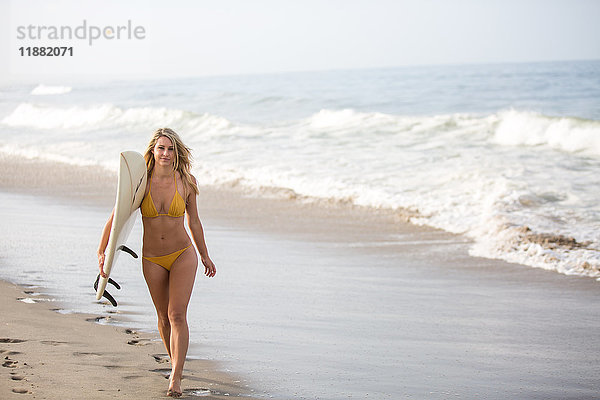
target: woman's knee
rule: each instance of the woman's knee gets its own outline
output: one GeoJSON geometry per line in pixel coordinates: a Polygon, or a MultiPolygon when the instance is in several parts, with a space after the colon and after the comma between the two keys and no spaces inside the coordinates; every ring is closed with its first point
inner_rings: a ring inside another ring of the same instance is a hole
{"type": "Polygon", "coordinates": [[[169,321],[171,325],[182,325],[187,323],[186,318],[186,314],[185,310],[169,310],[168,317],[169,321]]]}

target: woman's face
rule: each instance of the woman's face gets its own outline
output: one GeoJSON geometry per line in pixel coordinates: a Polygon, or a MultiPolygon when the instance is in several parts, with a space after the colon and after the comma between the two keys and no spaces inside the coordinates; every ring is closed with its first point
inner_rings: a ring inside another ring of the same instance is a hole
{"type": "Polygon", "coordinates": [[[165,166],[172,166],[174,161],[174,148],[173,144],[170,139],[162,135],[157,141],[154,147],[153,153],[154,155],[155,161],[158,165],[165,166]]]}

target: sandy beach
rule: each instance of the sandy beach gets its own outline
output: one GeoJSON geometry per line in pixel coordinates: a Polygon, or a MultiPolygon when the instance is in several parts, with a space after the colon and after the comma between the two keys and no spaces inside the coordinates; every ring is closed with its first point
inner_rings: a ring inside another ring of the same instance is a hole
{"type": "MultiPolygon", "coordinates": [[[[210,398],[233,398],[256,394],[250,388],[265,389],[265,398],[376,398],[595,399],[600,391],[599,361],[600,293],[597,281],[467,255],[467,240],[456,235],[404,223],[402,213],[382,212],[341,204],[302,201],[291,194],[275,192],[269,197],[228,190],[203,189],[200,199],[201,216],[208,232],[209,247],[221,269],[215,285],[202,285],[201,298],[236,329],[239,352],[254,349],[265,357],[253,359],[258,366],[277,359],[282,339],[263,326],[256,337],[243,332],[255,332],[263,317],[272,327],[286,328],[302,352],[294,354],[297,365],[309,364],[319,371],[323,353],[333,351],[334,366],[313,374],[296,372],[298,393],[281,394],[280,382],[290,378],[284,370],[275,379],[258,374],[237,378],[236,370],[254,356],[226,359],[228,374],[218,362],[192,359],[186,363],[184,386],[190,397],[202,394],[199,389],[210,389],[210,398]],[[378,386],[350,390],[349,374],[377,374],[378,386]],[[360,362],[382,349],[390,354],[374,364],[360,362]],[[312,281],[301,278],[303,273],[316,277],[312,281]],[[284,293],[286,298],[274,298],[272,293],[284,293]],[[335,395],[322,395],[326,386],[335,395]],[[240,304],[245,295],[253,301],[240,304]],[[212,232],[210,227],[229,227],[212,232]],[[258,310],[268,309],[264,317],[258,310]],[[296,301],[293,309],[287,303],[296,301]]],[[[121,326],[101,326],[93,322],[99,315],[63,314],[51,311],[58,306],[50,301],[31,305],[16,299],[26,297],[28,288],[2,282],[0,346],[3,358],[1,398],[87,398],[162,398],[166,387],[164,353],[156,334],[133,332],[121,326]]],[[[48,201],[76,207],[92,205],[110,208],[114,181],[92,168],[4,158],[0,163],[4,171],[0,186],[4,192],[43,196],[48,201]],[[65,187],[75,190],[68,175],[63,181],[39,179],[45,168],[62,168],[91,184],[79,188],[77,197],[65,195],[65,187]],[[36,180],[34,191],[21,182],[36,180]],[[22,180],[10,179],[18,173],[22,180]]],[[[231,333],[220,332],[226,346],[231,333]]],[[[210,338],[218,335],[209,329],[205,334],[210,338]]],[[[294,357],[287,364],[294,371],[294,357]]]]}
{"type": "MultiPolygon", "coordinates": [[[[153,334],[142,333],[129,329],[97,324],[95,315],[70,314],[64,315],[53,311],[57,304],[43,301],[43,297],[37,297],[39,303],[33,304],[17,300],[31,297],[32,290],[0,281],[0,291],[2,322],[0,329],[0,353],[2,360],[0,398],[5,399],[19,398],[56,399],[82,398],[89,399],[119,398],[152,399],[165,397],[166,377],[171,370],[160,338],[153,334]]],[[[201,360],[190,360],[186,363],[187,397],[200,395],[207,398],[238,398],[246,389],[233,381],[232,377],[218,372],[214,364],[201,360]]]]}
{"type": "MultiPolygon", "coordinates": [[[[158,333],[141,332],[131,328],[106,324],[107,317],[102,306],[97,307],[98,314],[65,313],[59,300],[43,294],[45,288],[32,284],[21,286],[0,280],[0,312],[2,316],[0,327],[0,353],[2,360],[0,395],[2,399],[30,397],[40,399],[84,398],[89,399],[118,398],[149,399],[165,397],[170,364],[158,333]]],[[[5,174],[0,185],[3,191],[52,198],[58,203],[110,206],[113,200],[115,183],[105,171],[94,168],[75,168],[64,164],[1,158],[0,162],[9,173],[5,174]],[[43,179],[45,168],[65,169],[51,180],[43,179]],[[80,174],[78,179],[73,179],[73,172],[80,174]],[[74,185],[75,181],[86,183],[74,185]]],[[[197,397],[220,399],[251,398],[251,389],[233,374],[222,372],[223,368],[213,361],[192,358],[187,360],[184,375],[184,398],[197,397]]]]}

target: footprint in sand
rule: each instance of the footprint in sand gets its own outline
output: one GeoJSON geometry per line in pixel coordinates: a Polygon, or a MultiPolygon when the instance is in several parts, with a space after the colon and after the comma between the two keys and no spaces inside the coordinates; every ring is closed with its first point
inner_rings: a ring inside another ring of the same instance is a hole
{"type": "MultiPolygon", "coordinates": [[[[12,360],[9,356],[5,356],[3,364],[2,362],[2,367],[13,369],[19,368],[19,362],[15,360],[12,360]]],[[[4,338],[0,338],[0,343],[5,343],[9,344],[22,343],[26,341],[22,339],[4,338]]],[[[11,380],[18,382],[25,380],[25,377],[17,374],[17,372],[11,372],[10,375],[11,380]]],[[[13,388],[11,392],[18,394],[30,394],[29,390],[21,388],[13,388]]],[[[21,353],[16,351],[0,350],[0,354],[16,355],[21,353]]],[[[27,367],[27,362],[22,365],[27,367]]]]}
{"type": "Polygon", "coordinates": [[[129,341],[128,340],[127,344],[137,346],[143,346],[147,345],[151,343],[151,340],[149,339],[134,339],[129,341]]]}
{"type": "Polygon", "coordinates": [[[169,379],[170,373],[171,373],[171,369],[169,368],[161,368],[157,369],[150,370],[150,372],[158,373],[167,379],[169,379]]]}
{"type": "Polygon", "coordinates": [[[104,365],[105,368],[110,369],[120,369],[125,368],[124,366],[120,365],[104,365]]]}
{"type": "Polygon", "coordinates": [[[131,380],[144,378],[144,376],[138,375],[127,375],[122,377],[126,380],[131,380]]]}
{"type": "Polygon", "coordinates": [[[0,343],[21,343],[27,341],[25,340],[19,339],[5,338],[0,338],[0,343]]]}
{"type": "Polygon", "coordinates": [[[104,325],[111,322],[112,320],[113,319],[109,316],[97,316],[99,317],[87,318],[86,321],[96,323],[103,325],[104,325]]]}
{"type": "Polygon", "coordinates": [[[7,356],[4,360],[5,360],[2,365],[2,367],[9,368],[18,368],[18,361],[12,360],[7,356]]]}
{"type": "Polygon", "coordinates": [[[69,342],[53,341],[41,341],[41,343],[45,345],[58,346],[67,345],[68,343],[69,342]]]}
{"type": "Polygon", "coordinates": [[[22,353],[17,351],[0,350],[0,354],[5,354],[9,356],[14,355],[18,355],[22,353]]]}
{"type": "Polygon", "coordinates": [[[169,359],[168,354],[155,354],[151,356],[155,359],[155,361],[158,363],[165,363],[169,362],[169,359]]]}
{"type": "MultiPolygon", "coordinates": [[[[208,389],[204,388],[196,388],[194,389],[185,389],[184,388],[183,393],[185,396],[198,397],[210,396],[212,392],[208,389]]],[[[225,394],[226,396],[229,394],[225,394]]],[[[217,394],[219,393],[214,393],[217,394]]]]}
{"type": "Polygon", "coordinates": [[[75,356],[82,357],[102,357],[103,355],[99,353],[89,352],[73,352],[74,357],[75,356]]]}

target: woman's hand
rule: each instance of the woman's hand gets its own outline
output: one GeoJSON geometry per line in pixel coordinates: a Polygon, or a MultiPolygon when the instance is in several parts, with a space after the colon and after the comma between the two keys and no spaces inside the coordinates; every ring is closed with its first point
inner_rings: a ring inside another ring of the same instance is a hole
{"type": "Polygon", "coordinates": [[[100,275],[104,278],[108,277],[107,276],[104,271],[103,268],[105,260],[105,254],[103,253],[98,252],[97,255],[98,256],[99,270],[100,275]]]}
{"type": "Polygon", "coordinates": [[[205,275],[208,277],[214,277],[216,274],[216,268],[214,264],[211,259],[207,256],[205,257],[201,257],[202,264],[204,265],[205,269],[205,275]]]}
{"type": "Polygon", "coordinates": [[[105,256],[104,252],[107,247],[115,211],[114,207],[109,218],[103,229],[103,230],[99,245],[97,249],[97,254],[99,266],[100,276],[106,279],[107,275],[104,272],[103,268],[105,260],[105,256]]]}

